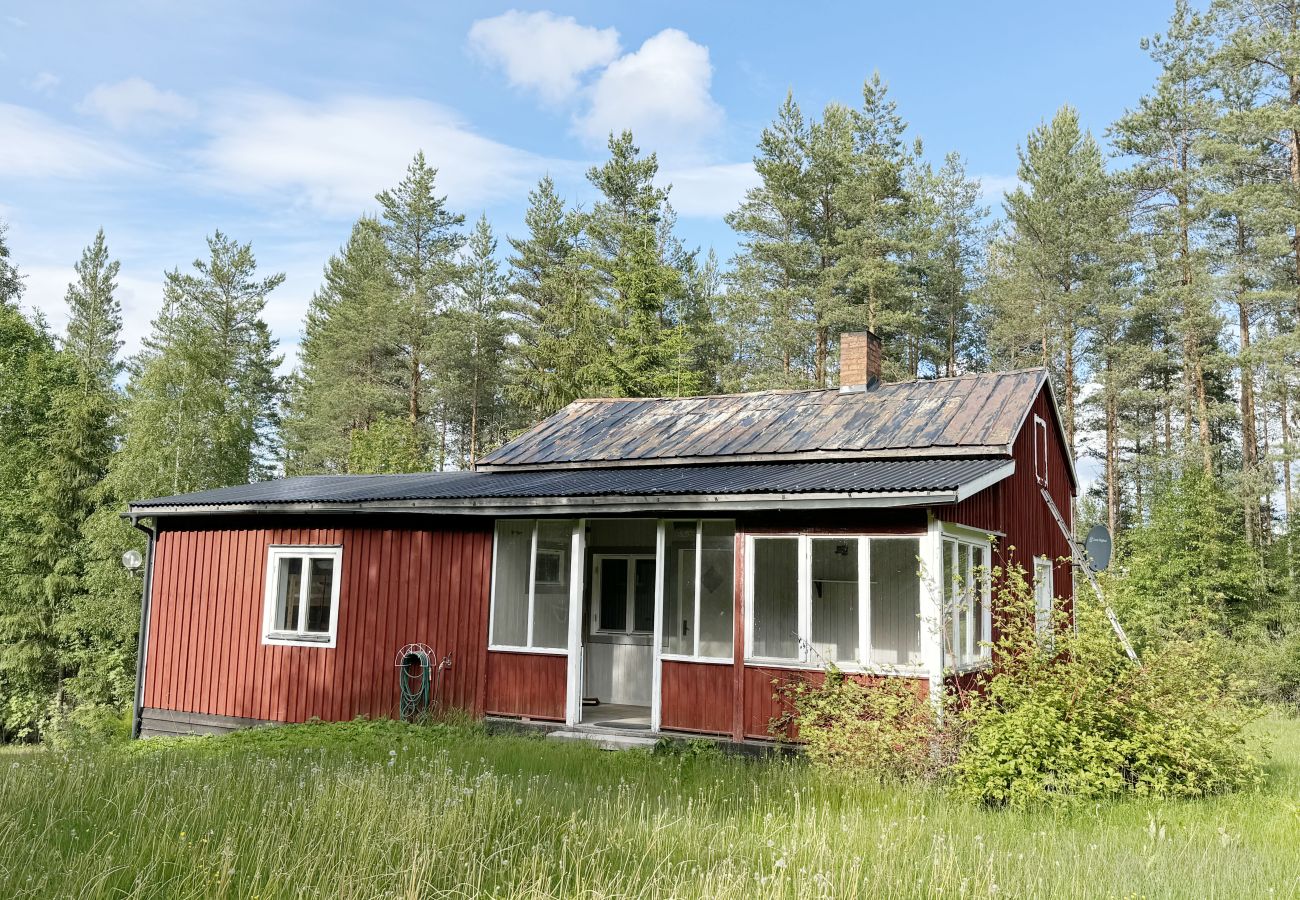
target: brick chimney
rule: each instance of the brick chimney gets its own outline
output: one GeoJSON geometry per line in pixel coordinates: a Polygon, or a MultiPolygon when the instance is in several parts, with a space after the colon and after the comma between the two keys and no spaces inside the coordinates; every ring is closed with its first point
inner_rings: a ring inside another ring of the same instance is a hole
{"type": "Polygon", "coordinates": [[[841,391],[864,390],[874,386],[881,381],[882,345],[880,338],[871,331],[844,332],[840,338],[840,387],[841,391]]]}

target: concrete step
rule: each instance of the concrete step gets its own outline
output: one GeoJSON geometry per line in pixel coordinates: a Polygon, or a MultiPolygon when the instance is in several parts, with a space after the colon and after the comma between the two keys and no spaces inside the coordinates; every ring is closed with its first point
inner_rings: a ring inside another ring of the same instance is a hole
{"type": "Polygon", "coordinates": [[[606,750],[652,749],[657,742],[657,738],[641,734],[633,734],[604,731],[596,731],[571,729],[554,731],[547,734],[547,739],[554,740],[584,741],[606,750]]]}

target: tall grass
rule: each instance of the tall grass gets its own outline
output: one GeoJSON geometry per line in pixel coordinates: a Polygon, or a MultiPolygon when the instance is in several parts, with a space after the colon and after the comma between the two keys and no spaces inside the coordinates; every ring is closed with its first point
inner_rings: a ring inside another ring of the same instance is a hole
{"type": "Polygon", "coordinates": [[[1064,812],[998,813],[953,801],[936,788],[848,783],[815,773],[796,760],[753,761],[706,754],[613,753],[525,737],[489,736],[472,727],[414,728],[388,722],[272,729],[221,738],[143,743],[122,751],[67,755],[50,752],[5,756],[0,764],[0,897],[625,897],[1291,897],[1300,895],[1300,722],[1263,722],[1277,734],[1268,790],[1198,802],[1123,802],[1064,812]]]}

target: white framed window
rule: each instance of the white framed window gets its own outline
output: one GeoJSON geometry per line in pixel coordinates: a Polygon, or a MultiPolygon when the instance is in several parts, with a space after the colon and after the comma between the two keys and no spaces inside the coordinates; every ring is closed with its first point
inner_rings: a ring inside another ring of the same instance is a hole
{"type": "Polygon", "coordinates": [[[339,546],[276,546],[269,547],[264,607],[263,643],[332,647],[336,644],[342,551],[339,546]]]}
{"type": "Polygon", "coordinates": [[[1050,557],[1035,557],[1034,564],[1035,629],[1040,641],[1050,645],[1053,626],[1054,592],[1054,566],[1050,557]]]}
{"type": "Polygon", "coordinates": [[[946,658],[959,670],[980,664],[991,657],[991,623],[989,566],[991,543],[988,539],[945,533],[942,544],[942,570],[944,606],[943,614],[946,658]]]}
{"type": "Polygon", "coordinates": [[[1035,414],[1034,419],[1034,448],[1035,470],[1036,477],[1039,483],[1044,486],[1048,486],[1048,432],[1046,420],[1035,414]]]}
{"type": "Polygon", "coordinates": [[[491,649],[563,652],[567,649],[571,581],[570,550],[574,539],[576,523],[572,520],[530,520],[498,520],[495,531],[489,645],[491,649]]]}
{"type": "Polygon", "coordinates": [[[922,666],[920,607],[919,538],[858,535],[787,534],[746,536],[746,659],[758,664],[821,665],[830,662],[842,667],[880,671],[915,670],[922,666]]]}
{"type": "Polygon", "coordinates": [[[655,580],[655,556],[651,554],[595,554],[592,559],[593,580],[592,625],[593,632],[621,634],[652,634],[654,626],[655,580]]]}
{"type": "Polygon", "coordinates": [[[728,520],[686,520],[663,522],[664,581],[661,656],[733,662],[735,591],[735,524],[728,520]]]}

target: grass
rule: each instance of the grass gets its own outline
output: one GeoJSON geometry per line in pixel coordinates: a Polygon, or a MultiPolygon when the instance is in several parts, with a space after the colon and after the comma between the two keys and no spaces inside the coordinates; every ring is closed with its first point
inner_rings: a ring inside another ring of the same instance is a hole
{"type": "Polygon", "coordinates": [[[1266,790],[1196,802],[1128,801],[1065,811],[999,812],[958,803],[934,787],[858,784],[824,778],[796,760],[749,761],[716,754],[612,753],[525,737],[490,736],[471,726],[416,727],[377,722],[261,729],[216,739],[177,739],[77,755],[47,752],[6,756],[0,763],[0,897],[239,897],[820,897],[1291,897],[1300,895],[1300,722],[1274,719],[1260,724],[1274,734],[1274,758],[1266,790]]]}

